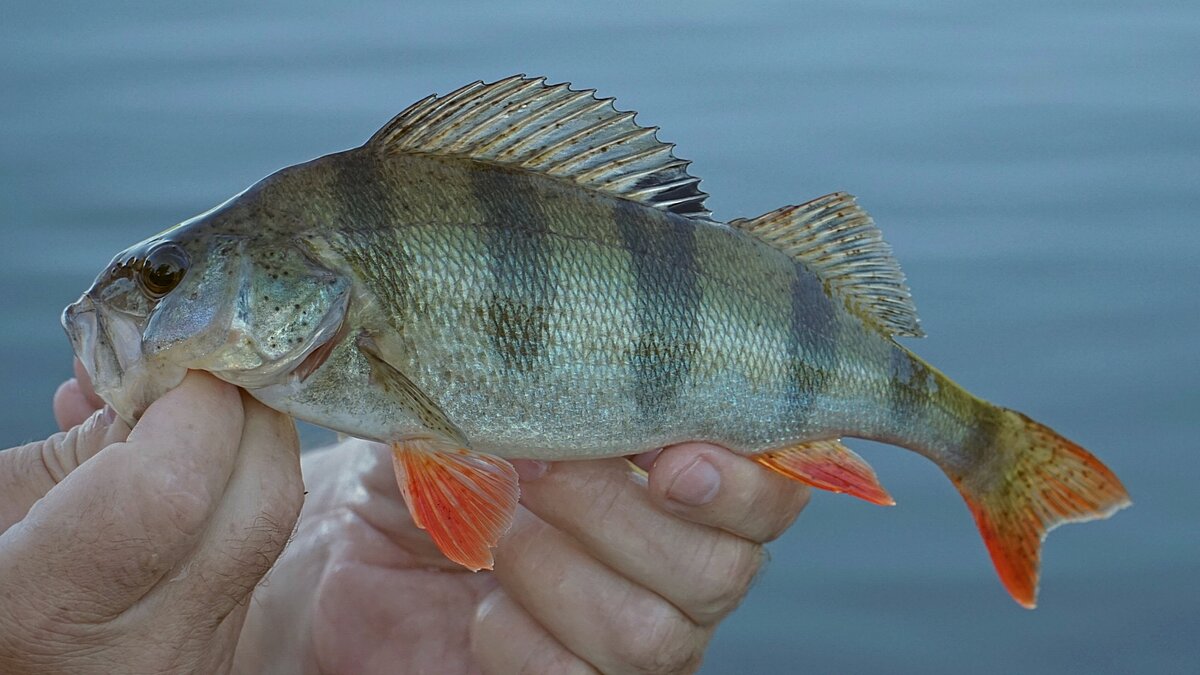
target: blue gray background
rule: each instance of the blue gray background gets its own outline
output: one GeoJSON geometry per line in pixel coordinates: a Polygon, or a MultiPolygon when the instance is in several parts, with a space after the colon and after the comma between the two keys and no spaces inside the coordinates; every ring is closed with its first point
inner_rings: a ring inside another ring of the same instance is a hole
{"type": "Polygon", "coordinates": [[[1137,504],[1109,521],[1058,530],[1046,550],[1041,609],[1027,613],[1008,600],[995,578],[971,519],[948,480],[922,458],[893,448],[858,444],[900,503],[887,510],[823,493],[772,551],[772,561],[744,606],[718,633],[704,672],[1200,672],[1200,530],[1197,526],[1197,336],[1200,332],[1197,213],[1200,209],[1200,3],[1186,2],[919,1],[572,3],[564,2],[321,3],[317,2],[212,2],[200,7],[80,2],[7,3],[0,11],[0,348],[0,423],[6,445],[41,437],[53,430],[49,398],[71,365],[57,316],[117,250],[222,200],[278,167],[358,144],[407,104],[429,93],[524,71],[601,89],[692,159],[718,217],[747,216],[844,188],[874,213],[907,273],[929,337],[909,346],[978,394],[1027,412],[1094,450],[1123,477],[1137,504]]]}

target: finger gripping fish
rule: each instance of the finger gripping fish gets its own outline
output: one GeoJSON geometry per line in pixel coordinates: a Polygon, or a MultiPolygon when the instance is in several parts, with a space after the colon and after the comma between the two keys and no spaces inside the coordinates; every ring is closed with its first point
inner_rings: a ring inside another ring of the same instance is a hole
{"type": "Polygon", "coordinates": [[[686,162],[609,100],[536,78],[514,77],[423,99],[397,116],[362,146],[281,170],[228,201],[120,253],[86,293],[64,312],[64,325],[99,394],[131,422],[190,369],[207,370],[281,412],[348,434],[391,444],[400,487],[414,519],[449,558],[473,570],[492,566],[491,549],[510,524],[518,501],[517,475],[506,458],[577,459],[618,456],[692,439],[724,445],[789,478],[880,504],[894,503],[867,463],[839,442],[844,435],[878,440],[915,450],[940,466],[964,495],[1006,589],[1025,607],[1035,603],[1040,545],[1047,531],[1061,523],[1104,517],[1130,502],[1117,477],[1086,451],[1026,416],[977,399],[894,340],[923,335],[904,277],[873,222],[849,194],[836,193],[750,219],[713,221],[686,162]]]}

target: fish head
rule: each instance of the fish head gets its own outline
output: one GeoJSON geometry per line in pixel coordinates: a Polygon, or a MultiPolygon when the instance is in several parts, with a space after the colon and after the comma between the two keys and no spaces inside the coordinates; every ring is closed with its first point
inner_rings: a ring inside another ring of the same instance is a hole
{"type": "Polygon", "coordinates": [[[95,391],[127,422],[135,422],[152,402],[181,382],[188,369],[205,370],[225,381],[250,389],[275,384],[318,366],[305,361],[338,334],[346,314],[350,282],[320,265],[306,250],[300,238],[263,236],[264,228],[249,228],[259,236],[217,226],[211,218],[199,217],[139,243],[117,255],[80,299],[64,310],[62,321],[73,347],[92,380],[95,391]]]}

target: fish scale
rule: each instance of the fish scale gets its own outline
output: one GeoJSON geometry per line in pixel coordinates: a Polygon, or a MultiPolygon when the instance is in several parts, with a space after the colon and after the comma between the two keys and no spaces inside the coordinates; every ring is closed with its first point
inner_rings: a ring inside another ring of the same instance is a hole
{"type": "Polygon", "coordinates": [[[690,439],[720,444],[786,477],[881,504],[894,503],[868,464],[839,441],[847,435],[906,447],[934,461],[958,487],[974,516],[1003,583],[1018,603],[1034,606],[1042,536],[1058,524],[1107,516],[1130,502],[1116,475],[1083,449],[1030,418],[974,397],[895,340],[923,335],[904,275],[872,219],[844,192],[750,218],[715,222],[687,162],[608,100],[536,78],[514,77],[423,99],[385,125],[365,145],[279,171],[225,203],[120,253],[84,296],[64,312],[64,325],[98,392],[130,422],[190,369],[208,370],[280,411],[329,428],[391,445],[401,492],[414,518],[448,557],[473,570],[491,567],[494,545],[512,521],[520,489],[510,458],[562,460],[622,456],[690,439]]]}
{"type": "MultiPolygon", "coordinates": [[[[621,200],[589,196],[569,211],[571,218],[550,220],[544,213],[525,211],[526,218],[549,222],[535,227],[527,220],[517,230],[539,231],[540,252],[524,251],[540,263],[519,274],[496,263],[497,249],[493,223],[506,214],[476,202],[473,211],[484,225],[397,225],[390,221],[356,241],[352,266],[378,297],[395,300],[402,295],[373,270],[398,265],[369,257],[376,251],[400,247],[416,286],[427,290],[419,304],[443,309],[422,313],[415,304],[391,308],[391,319],[412,358],[401,367],[453,417],[462,417],[476,448],[504,454],[571,447],[578,453],[610,454],[639,437],[660,444],[695,438],[699,424],[725,430],[713,439],[752,452],[802,439],[804,433],[837,433],[844,425],[815,415],[804,428],[793,418],[763,412],[784,407],[778,393],[789,388],[789,352],[765,346],[770,341],[798,346],[792,352],[808,355],[807,373],[825,373],[836,363],[831,356],[825,369],[812,364],[812,355],[830,354],[831,337],[811,328],[789,336],[792,309],[787,297],[761,287],[766,276],[750,273],[705,274],[708,269],[728,270],[721,259],[706,265],[693,246],[675,244],[695,238],[696,223],[656,211],[633,211],[638,219],[610,217],[629,210],[621,200]],[[520,352],[532,354],[543,349],[517,340],[497,344],[496,334],[521,336],[524,321],[514,316],[509,327],[495,327],[495,297],[504,297],[510,307],[534,307],[542,303],[548,278],[557,286],[601,288],[605,280],[622,280],[625,294],[592,293],[558,305],[543,333],[578,336],[591,347],[574,353],[561,348],[553,360],[541,360],[541,369],[514,365],[520,352]],[[614,425],[574,424],[589,405],[612,409],[629,408],[632,398],[636,414],[613,416],[614,425]],[[698,306],[716,306],[724,322],[700,338],[696,328],[698,306]],[[603,374],[571,366],[598,355],[614,367],[603,374]],[[593,260],[599,247],[611,248],[610,265],[576,264],[581,260],[593,260]],[[421,365],[454,363],[455,383],[440,381],[441,369],[421,365]],[[480,397],[494,400],[490,410],[467,412],[480,397]],[[620,331],[595,318],[596,307],[603,316],[619,317],[620,331]],[[523,421],[519,436],[513,434],[515,420],[523,421]],[[756,325],[738,315],[762,317],[756,325]],[[685,390],[685,400],[672,402],[680,390],[685,390]],[[456,400],[460,390],[468,403],[456,400]]],[[[539,184],[541,193],[560,189],[558,182],[536,176],[501,172],[489,179],[499,194],[520,194],[539,184]]],[[[443,199],[451,209],[455,195],[406,194],[406,181],[398,174],[391,198],[406,202],[443,199]]],[[[756,258],[755,253],[729,254],[734,247],[753,249],[759,244],[735,233],[732,237],[720,235],[724,258],[756,258]]],[[[476,184],[473,174],[489,168],[464,160],[451,184],[476,184]]],[[[793,277],[796,267],[776,252],[793,277]]],[[[554,201],[568,203],[571,195],[558,195],[554,201]]],[[[866,335],[882,345],[882,337],[866,335]]]]}

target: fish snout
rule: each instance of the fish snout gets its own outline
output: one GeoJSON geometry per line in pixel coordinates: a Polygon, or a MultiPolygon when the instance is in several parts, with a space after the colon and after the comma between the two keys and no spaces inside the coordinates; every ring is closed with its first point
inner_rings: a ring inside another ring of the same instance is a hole
{"type": "Polygon", "coordinates": [[[85,295],[78,300],[65,308],[61,317],[61,322],[68,336],[76,355],[82,357],[84,350],[95,337],[97,328],[97,309],[89,296],[85,295]]]}

